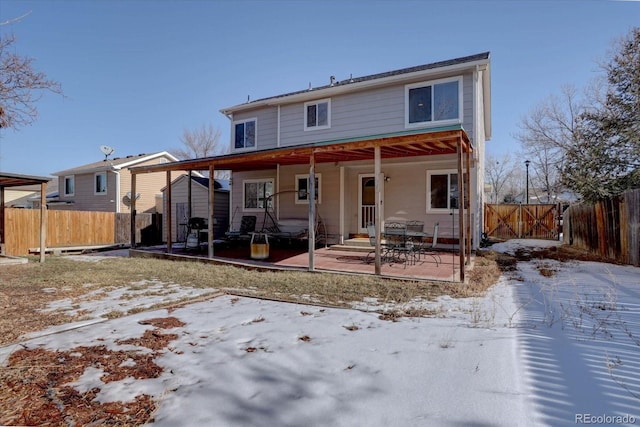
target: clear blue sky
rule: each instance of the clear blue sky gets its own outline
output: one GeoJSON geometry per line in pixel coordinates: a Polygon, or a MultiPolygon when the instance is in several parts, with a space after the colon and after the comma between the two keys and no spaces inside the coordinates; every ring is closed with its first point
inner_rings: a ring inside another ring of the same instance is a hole
{"type": "Polygon", "coordinates": [[[38,103],[39,117],[33,125],[16,131],[3,129],[0,138],[0,171],[47,176],[51,173],[102,159],[99,145],[113,146],[117,157],[179,148],[183,128],[193,129],[211,123],[222,131],[223,143],[229,140],[230,124],[218,110],[245,102],[248,95],[256,99],[326,84],[332,74],[339,80],[459,57],[486,51],[491,51],[493,138],[488,143],[488,152],[496,155],[520,149],[513,137],[521,117],[550,94],[557,94],[563,84],[574,84],[581,89],[599,70],[595,61],[604,57],[614,38],[627,34],[631,27],[640,25],[640,1],[575,0],[541,1],[363,1],[27,1],[1,0],[0,23],[31,11],[31,15],[16,23],[0,26],[0,33],[16,35],[15,52],[35,58],[35,67],[62,84],[66,98],[47,93],[38,103]]]}

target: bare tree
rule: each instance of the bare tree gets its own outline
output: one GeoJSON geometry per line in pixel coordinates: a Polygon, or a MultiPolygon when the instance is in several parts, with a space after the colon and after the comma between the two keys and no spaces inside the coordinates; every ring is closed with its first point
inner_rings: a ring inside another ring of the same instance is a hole
{"type": "Polygon", "coordinates": [[[559,97],[552,96],[531,111],[529,116],[522,118],[520,126],[522,132],[516,136],[532,161],[537,182],[544,188],[550,198],[556,196],[561,186],[565,186],[580,194],[585,201],[593,201],[606,197],[619,194],[627,189],[640,187],[640,116],[638,112],[640,108],[640,27],[634,27],[627,35],[614,42],[607,61],[600,64],[607,77],[589,85],[580,98],[574,88],[567,86],[563,88],[559,97]]]}
{"type": "Polygon", "coordinates": [[[183,160],[187,159],[209,157],[217,154],[221,154],[225,152],[219,141],[221,134],[220,130],[214,128],[212,124],[204,125],[199,129],[190,130],[185,128],[183,131],[183,135],[180,140],[184,147],[172,150],[172,153],[177,157],[183,160]]]}
{"type": "Polygon", "coordinates": [[[509,154],[505,154],[499,159],[493,156],[489,155],[486,156],[485,170],[485,180],[491,187],[491,195],[490,200],[494,203],[502,203],[507,193],[507,188],[511,186],[509,182],[515,177],[513,160],[509,154]]]}
{"type": "Polygon", "coordinates": [[[63,95],[60,83],[50,79],[42,72],[36,71],[33,67],[33,58],[18,55],[14,52],[12,46],[16,39],[13,35],[7,36],[0,36],[0,128],[11,128],[15,130],[31,124],[36,120],[38,112],[36,106],[37,101],[42,97],[45,91],[63,95]]]}
{"type": "MultiPolygon", "coordinates": [[[[198,129],[191,130],[184,128],[182,136],[180,140],[184,147],[170,151],[177,157],[182,160],[188,159],[209,157],[223,154],[227,152],[227,148],[220,143],[221,132],[211,124],[206,125],[204,124],[198,129]]],[[[215,171],[215,178],[227,179],[229,175],[227,171],[215,171]]]]}
{"type": "MultiPolygon", "coordinates": [[[[521,132],[515,136],[521,143],[523,149],[532,166],[531,182],[533,189],[540,189],[545,192],[548,199],[555,199],[562,187],[562,178],[560,173],[564,166],[567,153],[579,145],[580,133],[578,126],[578,118],[585,110],[585,103],[573,86],[562,86],[560,97],[552,95],[531,110],[528,116],[523,117],[519,125],[521,132]]],[[[587,96],[594,99],[598,94],[592,93],[587,96]]]]}

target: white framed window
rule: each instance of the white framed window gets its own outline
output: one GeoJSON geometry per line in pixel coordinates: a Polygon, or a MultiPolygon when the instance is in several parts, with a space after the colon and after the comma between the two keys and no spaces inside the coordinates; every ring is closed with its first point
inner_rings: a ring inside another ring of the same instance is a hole
{"type": "MultiPolygon", "coordinates": [[[[243,181],[243,211],[261,211],[265,209],[268,197],[274,193],[274,179],[249,179],[243,181]]],[[[269,199],[270,207],[272,207],[272,199],[269,199]]]]}
{"type": "Polygon", "coordinates": [[[63,192],[64,196],[73,196],[75,193],[75,177],[73,176],[65,176],[64,179],[64,184],[63,192]]]}
{"type": "Polygon", "coordinates": [[[233,132],[234,150],[246,150],[255,149],[257,138],[257,118],[252,118],[242,121],[234,122],[233,132]]]}
{"type": "MultiPolygon", "coordinates": [[[[309,175],[307,174],[305,175],[295,175],[295,187],[296,191],[295,202],[297,204],[309,204],[309,175]]],[[[315,198],[317,203],[321,203],[321,174],[315,174],[315,198]]]]}
{"type": "Polygon", "coordinates": [[[103,195],[107,193],[107,173],[105,172],[99,172],[94,174],[94,194],[97,195],[103,195]]]}
{"type": "Polygon", "coordinates": [[[330,128],[331,124],[331,99],[323,99],[321,100],[306,102],[304,105],[304,131],[324,129],[330,128]]]}
{"type": "Polygon", "coordinates": [[[454,124],[462,122],[462,77],[456,77],[454,78],[444,79],[427,82],[416,83],[405,86],[405,127],[409,128],[440,125],[454,124]]]}
{"type": "Polygon", "coordinates": [[[436,171],[427,171],[427,212],[447,212],[459,209],[459,182],[457,170],[440,170],[436,171]]]}

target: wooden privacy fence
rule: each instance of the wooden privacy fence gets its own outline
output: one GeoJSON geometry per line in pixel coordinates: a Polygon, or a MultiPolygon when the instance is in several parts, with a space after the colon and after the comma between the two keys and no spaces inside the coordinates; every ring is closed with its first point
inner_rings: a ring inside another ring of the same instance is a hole
{"type": "Polygon", "coordinates": [[[484,232],[491,238],[503,239],[524,238],[558,240],[558,227],[559,221],[558,214],[559,210],[558,205],[552,204],[485,204],[484,217],[484,232]]]}
{"type": "Polygon", "coordinates": [[[563,243],[577,247],[626,264],[640,266],[640,189],[628,191],[619,196],[603,200],[593,205],[581,204],[571,206],[564,212],[563,231],[563,243]]]}
{"type": "MultiPolygon", "coordinates": [[[[130,214],[118,214],[111,212],[98,212],[55,210],[47,210],[46,248],[60,247],[126,244],[130,244],[130,214]]],[[[40,211],[33,209],[23,209],[5,208],[5,251],[7,255],[20,256],[27,255],[30,248],[40,248],[40,211]]],[[[161,215],[144,213],[136,215],[136,241],[151,244],[159,243],[162,227],[161,215]]]]}

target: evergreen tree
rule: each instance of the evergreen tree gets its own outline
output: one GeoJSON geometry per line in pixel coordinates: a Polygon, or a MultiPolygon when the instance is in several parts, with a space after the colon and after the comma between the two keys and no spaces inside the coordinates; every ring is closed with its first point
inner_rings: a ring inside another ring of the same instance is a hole
{"type": "Polygon", "coordinates": [[[603,66],[607,76],[607,90],[604,102],[592,109],[585,111],[579,116],[577,126],[579,136],[575,144],[567,151],[562,175],[566,185],[581,194],[586,201],[594,201],[601,198],[619,194],[628,189],[640,186],[640,28],[634,27],[627,36],[616,43],[609,62],[603,66]]]}

